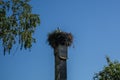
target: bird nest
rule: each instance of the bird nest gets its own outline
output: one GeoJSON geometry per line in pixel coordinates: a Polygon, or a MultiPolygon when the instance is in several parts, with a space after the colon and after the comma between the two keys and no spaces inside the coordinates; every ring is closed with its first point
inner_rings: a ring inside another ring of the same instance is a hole
{"type": "Polygon", "coordinates": [[[48,35],[48,40],[50,46],[51,44],[51,47],[55,48],[59,46],[57,45],[61,45],[70,46],[71,45],[73,41],[73,37],[71,33],[63,32],[59,30],[56,30],[54,31],[48,35]]]}

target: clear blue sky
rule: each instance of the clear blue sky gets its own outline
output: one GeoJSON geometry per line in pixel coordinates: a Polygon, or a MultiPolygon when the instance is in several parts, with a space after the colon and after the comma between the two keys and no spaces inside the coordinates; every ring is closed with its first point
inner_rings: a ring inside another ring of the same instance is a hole
{"type": "Polygon", "coordinates": [[[31,52],[23,50],[24,51],[17,50],[17,53],[13,50],[11,55],[9,55],[3,56],[1,52],[0,57],[0,80],[54,80],[54,60],[53,49],[48,45],[47,40],[47,34],[52,31],[56,29],[58,27],[60,27],[62,31],[71,32],[74,36],[74,43],[75,49],[71,46],[69,49],[69,57],[67,65],[68,65],[68,80],[92,80],[94,73],[95,73],[101,70],[106,63],[105,56],[108,55],[111,59],[112,60],[119,60],[120,62],[120,0],[31,0],[31,4],[33,8],[33,13],[36,13],[40,15],[41,23],[40,27],[37,28],[35,33],[34,35],[37,40],[37,43],[32,46],[31,52]]]}

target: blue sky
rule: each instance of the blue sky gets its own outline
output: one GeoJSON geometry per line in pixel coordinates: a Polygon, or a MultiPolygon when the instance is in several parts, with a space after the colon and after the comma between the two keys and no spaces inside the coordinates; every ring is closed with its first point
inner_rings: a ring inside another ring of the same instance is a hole
{"type": "Polygon", "coordinates": [[[119,60],[120,62],[120,0],[31,0],[31,4],[33,8],[33,13],[36,13],[40,15],[41,23],[36,30],[34,36],[37,40],[37,43],[33,44],[31,51],[27,50],[21,50],[23,51],[17,50],[18,51],[13,50],[11,54],[12,55],[9,55],[3,56],[1,52],[0,57],[0,80],[54,80],[54,60],[53,49],[48,45],[47,40],[47,35],[58,27],[62,30],[67,32],[71,32],[74,36],[74,44],[69,48],[68,52],[69,58],[67,63],[68,73],[68,80],[92,80],[94,73],[95,73],[103,69],[103,66],[107,64],[106,63],[105,56],[108,55],[111,59],[112,60],[119,60]],[[76,46],[73,49],[73,45],[76,46]]]}

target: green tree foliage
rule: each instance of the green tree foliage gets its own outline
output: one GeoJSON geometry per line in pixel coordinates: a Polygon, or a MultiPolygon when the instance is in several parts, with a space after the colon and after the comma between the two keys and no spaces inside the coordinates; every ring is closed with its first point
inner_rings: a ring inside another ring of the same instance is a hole
{"type": "Polygon", "coordinates": [[[108,65],[104,67],[104,69],[98,73],[96,74],[95,75],[94,80],[120,80],[120,63],[117,61],[111,62],[109,58],[107,57],[106,56],[107,63],[108,65]]]}
{"type": "Polygon", "coordinates": [[[32,13],[32,8],[30,4],[29,3],[30,0],[0,0],[0,42],[3,49],[4,54],[5,56],[6,52],[9,52],[9,54],[13,46],[14,45],[18,43],[21,46],[20,49],[24,48],[25,49],[31,48],[32,47],[32,43],[36,42],[35,41],[35,38],[33,38],[33,34],[36,28],[40,22],[39,15],[35,14],[32,13]]]}

